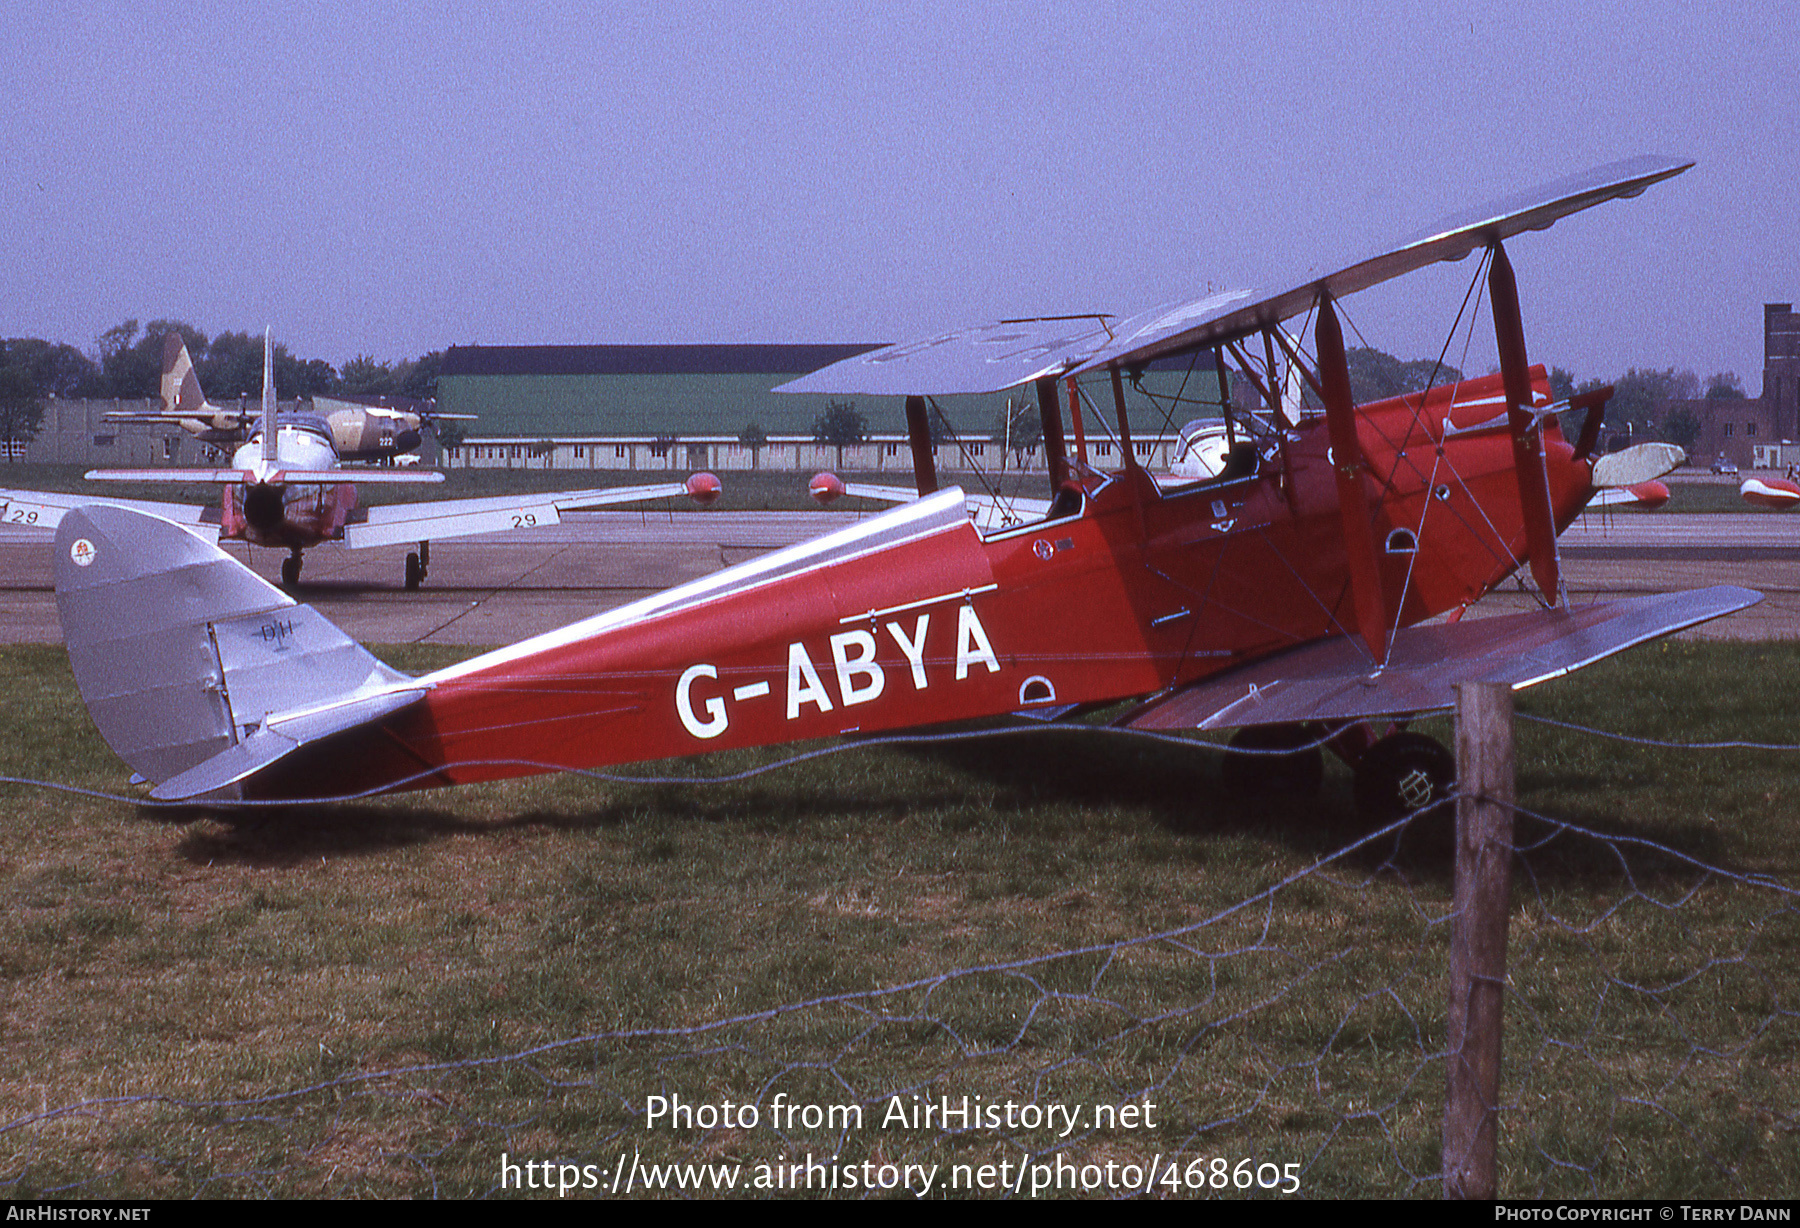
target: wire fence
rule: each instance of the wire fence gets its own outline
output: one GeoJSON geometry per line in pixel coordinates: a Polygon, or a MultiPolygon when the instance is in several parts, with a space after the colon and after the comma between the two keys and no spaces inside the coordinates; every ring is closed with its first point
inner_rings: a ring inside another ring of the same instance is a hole
{"type": "MultiPolygon", "coordinates": [[[[1369,833],[1194,923],[1018,960],[960,967],[871,991],[797,994],[766,1009],[597,1031],[515,1051],[377,1068],[355,1055],[321,1053],[318,1079],[259,1085],[227,1098],[156,1094],[101,1096],[42,1107],[0,1125],[0,1170],[8,1196],[712,1196],[722,1194],[1069,1196],[1437,1195],[1441,1192],[1450,896],[1437,856],[1445,842],[1441,818],[1413,816],[1369,833]]],[[[1800,892],[1772,877],[1703,860],[1676,847],[1517,808],[1499,1125],[1502,1196],[1794,1197],[1800,1176],[1800,892]]]]}

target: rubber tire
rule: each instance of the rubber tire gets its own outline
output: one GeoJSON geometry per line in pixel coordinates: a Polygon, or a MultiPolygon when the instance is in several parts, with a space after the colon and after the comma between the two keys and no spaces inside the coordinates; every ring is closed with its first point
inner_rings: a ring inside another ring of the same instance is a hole
{"type": "Polygon", "coordinates": [[[419,555],[415,553],[407,553],[405,564],[405,587],[409,590],[416,590],[420,587],[424,577],[419,555]]]}
{"type": "Polygon", "coordinates": [[[1274,794],[1290,798],[1314,797],[1322,785],[1324,766],[1321,748],[1307,745],[1318,740],[1315,734],[1304,726],[1290,724],[1246,727],[1237,731],[1229,741],[1233,749],[1265,751],[1307,747],[1284,755],[1226,753],[1221,768],[1222,781],[1228,790],[1247,796],[1274,794]]]}
{"type": "Polygon", "coordinates": [[[299,582],[302,559],[290,556],[282,561],[282,583],[285,588],[296,588],[299,582]]]}
{"type": "Polygon", "coordinates": [[[1403,731],[1379,740],[1363,754],[1354,767],[1354,794],[1357,812],[1368,821],[1385,824],[1416,812],[1432,812],[1449,796],[1455,785],[1456,769],[1454,755],[1437,740],[1415,732],[1403,731]]]}

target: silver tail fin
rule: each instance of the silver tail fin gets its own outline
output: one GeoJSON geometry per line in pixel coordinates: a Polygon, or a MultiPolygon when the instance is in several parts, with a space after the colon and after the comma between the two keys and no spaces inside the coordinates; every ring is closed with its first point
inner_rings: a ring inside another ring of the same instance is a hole
{"type": "Polygon", "coordinates": [[[134,771],[158,786],[152,796],[174,799],[221,793],[303,744],[403,708],[426,692],[378,660],[309,606],[299,604],[209,542],[160,517],[122,507],[88,506],[66,514],[57,530],[55,575],[58,609],[75,679],[101,736],[134,771]]]}
{"type": "Polygon", "coordinates": [[[264,461],[274,462],[279,458],[275,387],[272,354],[272,343],[270,330],[265,328],[264,374],[262,396],[262,437],[261,454],[264,461]]]}

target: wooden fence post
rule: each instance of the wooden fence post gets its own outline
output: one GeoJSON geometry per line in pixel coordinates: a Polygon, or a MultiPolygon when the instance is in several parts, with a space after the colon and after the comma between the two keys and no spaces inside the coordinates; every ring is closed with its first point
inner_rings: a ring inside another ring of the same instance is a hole
{"type": "Polygon", "coordinates": [[[1443,1130],[1444,1198],[1494,1199],[1497,1191],[1497,1115],[1512,853],[1514,770],[1511,688],[1503,684],[1465,683],[1457,685],[1456,732],[1457,788],[1454,900],[1455,916],[1451,940],[1448,1033],[1448,1090],[1443,1130]]]}

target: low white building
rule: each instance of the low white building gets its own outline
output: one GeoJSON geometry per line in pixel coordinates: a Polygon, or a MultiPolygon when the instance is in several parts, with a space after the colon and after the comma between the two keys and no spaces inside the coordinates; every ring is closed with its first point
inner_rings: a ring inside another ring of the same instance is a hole
{"type": "MultiPolygon", "coordinates": [[[[578,436],[529,440],[503,436],[469,437],[445,451],[444,465],[453,468],[510,468],[556,470],[611,470],[665,472],[768,470],[780,471],[912,474],[912,455],[907,437],[902,434],[874,434],[864,444],[841,447],[820,443],[810,436],[773,436],[755,449],[734,437],[709,435],[671,437],[617,436],[578,436]]],[[[939,442],[933,450],[937,470],[946,473],[995,472],[1002,469],[1002,447],[989,437],[939,442]]],[[[1153,470],[1168,470],[1178,445],[1178,436],[1158,435],[1133,441],[1140,466],[1153,470]]],[[[1007,472],[1046,470],[1041,447],[1009,451],[1003,461],[1007,472]]],[[[1100,469],[1121,467],[1117,445],[1110,438],[1088,441],[1088,459],[1100,469]]]]}

